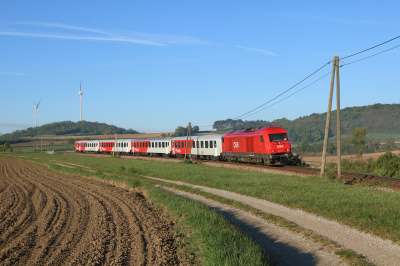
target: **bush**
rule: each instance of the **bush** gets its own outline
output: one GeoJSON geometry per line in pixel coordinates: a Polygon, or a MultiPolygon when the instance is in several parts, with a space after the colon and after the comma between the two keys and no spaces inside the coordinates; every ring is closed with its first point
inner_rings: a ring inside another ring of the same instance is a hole
{"type": "Polygon", "coordinates": [[[373,169],[373,173],[377,175],[400,178],[400,157],[396,156],[396,155],[389,151],[386,151],[385,154],[381,155],[376,161],[371,163],[370,166],[373,169]]]}

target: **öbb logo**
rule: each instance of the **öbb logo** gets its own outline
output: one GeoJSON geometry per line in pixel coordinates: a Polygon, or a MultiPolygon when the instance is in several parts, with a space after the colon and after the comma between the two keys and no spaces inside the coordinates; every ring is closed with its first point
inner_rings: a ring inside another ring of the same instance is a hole
{"type": "Polygon", "coordinates": [[[239,142],[233,142],[233,147],[235,148],[239,148],[239,142]]]}

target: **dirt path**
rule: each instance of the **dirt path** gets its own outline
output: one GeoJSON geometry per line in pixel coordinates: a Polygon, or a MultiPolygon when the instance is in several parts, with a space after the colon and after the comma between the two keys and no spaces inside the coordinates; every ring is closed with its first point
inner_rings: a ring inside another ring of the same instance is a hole
{"type": "MultiPolygon", "coordinates": [[[[391,242],[369,234],[364,233],[330,220],[303,211],[298,209],[293,209],[264,200],[238,194],[233,192],[196,185],[193,185],[179,181],[174,181],[145,176],[148,178],[181,185],[186,185],[205,192],[237,201],[259,210],[263,212],[272,214],[283,218],[333,241],[342,247],[353,251],[365,257],[372,265],[400,265],[400,246],[391,242]]],[[[272,260],[278,261],[280,265],[300,265],[299,261],[305,260],[312,263],[302,265],[340,265],[336,263],[327,263],[334,258],[318,249],[322,248],[310,241],[306,241],[300,233],[296,236],[290,232],[282,233],[266,222],[262,223],[257,222],[258,218],[248,214],[241,214],[242,218],[238,215],[232,221],[240,226],[242,223],[242,230],[250,230],[253,237],[265,245],[267,253],[270,247],[275,253],[268,253],[272,260]],[[276,244],[275,248],[271,243],[276,244]]],[[[199,196],[179,191],[169,189],[171,192],[183,195],[186,197],[201,201],[205,204],[215,208],[220,208],[221,212],[228,212],[235,217],[236,213],[240,213],[241,211],[227,206],[221,207],[219,203],[210,205],[209,200],[199,196]]]]}
{"type": "Polygon", "coordinates": [[[0,157],[0,265],[115,265],[175,265],[179,263],[174,252],[174,241],[170,232],[174,230],[170,221],[164,216],[162,211],[153,209],[146,205],[145,199],[138,194],[130,193],[114,187],[94,181],[62,176],[47,171],[41,167],[25,161],[0,157]]]}

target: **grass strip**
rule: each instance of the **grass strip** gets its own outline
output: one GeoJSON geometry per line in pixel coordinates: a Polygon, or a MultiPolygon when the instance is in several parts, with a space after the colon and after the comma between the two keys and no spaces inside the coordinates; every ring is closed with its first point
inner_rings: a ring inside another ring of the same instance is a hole
{"type": "MultiPolygon", "coordinates": [[[[149,194],[149,198],[158,206],[166,208],[168,214],[172,213],[177,221],[177,228],[181,235],[189,235],[186,240],[178,242],[178,245],[184,244],[191,255],[199,251],[200,261],[206,265],[272,265],[263,250],[259,246],[237,229],[223,217],[202,204],[176,196],[170,193],[143,183],[134,178],[117,175],[107,175],[101,171],[91,172],[81,168],[67,168],[47,161],[47,157],[32,161],[38,164],[48,164],[51,170],[67,173],[76,176],[94,176],[98,178],[113,180],[126,183],[133,187],[140,187],[147,190],[149,194]]],[[[193,265],[198,263],[191,257],[188,262],[193,265]]]]}

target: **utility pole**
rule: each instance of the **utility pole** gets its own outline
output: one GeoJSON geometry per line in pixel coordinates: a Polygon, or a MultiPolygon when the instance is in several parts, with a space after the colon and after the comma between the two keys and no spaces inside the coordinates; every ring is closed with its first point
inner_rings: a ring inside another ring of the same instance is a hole
{"type": "Polygon", "coordinates": [[[192,141],[191,134],[191,122],[189,122],[189,146],[190,144],[189,148],[190,146],[189,151],[189,155],[191,162],[192,160],[191,152],[192,146],[191,139],[192,141]]]}
{"type": "Polygon", "coordinates": [[[336,67],[336,77],[337,97],[337,165],[338,169],[337,170],[339,180],[341,177],[341,126],[340,107],[340,88],[339,69],[339,58],[337,58],[336,67]]]}
{"type": "Polygon", "coordinates": [[[330,90],[328,107],[326,124],[324,140],[322,157],[321,168],[320,176],[322,177],[324,175],[325,171],[326,156],[326,152],[328,141],[329,130],[330,124],[331,110],[334,85],[335,73],[336,65],[338,61],[338,56],[334,56],[333,61],[332,73],[331,78],[330,90]]]}
{"type": "Polygon", "coordinates": [[[65,151],[67,151],[67,138],[65,138],[65,151]]]}

